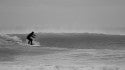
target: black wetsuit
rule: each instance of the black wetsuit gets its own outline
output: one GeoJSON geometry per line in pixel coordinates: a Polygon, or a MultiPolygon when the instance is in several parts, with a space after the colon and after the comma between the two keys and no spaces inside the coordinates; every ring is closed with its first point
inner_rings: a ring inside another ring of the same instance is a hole
{"type": "Polygon", "coordinates": [[[35,38],[36,34],[35,36],[34,32],[30,33],[27,37],[28,41],[28,44],[33,45],[33,38],[35,38]]]}

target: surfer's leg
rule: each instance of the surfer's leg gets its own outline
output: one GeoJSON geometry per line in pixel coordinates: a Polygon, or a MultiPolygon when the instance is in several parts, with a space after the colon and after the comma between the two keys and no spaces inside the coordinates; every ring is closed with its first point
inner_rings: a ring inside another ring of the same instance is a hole
{"type": "Polygon", "coordinates": [[[32,43],[33,40],[31,38],[30,43],[31,41],[31,45],[33,45],[33,41],[32,43]]]}
{"type": "Polygon", "coordinates": [[[28,44],[30,44],[30,40],[28,40],[28,44]]]}
{"type": "Polygon", "coordinates": [[[31,44],[31,40],[32,39],[28,38],[28,44],[32,45],[31,44]]]}

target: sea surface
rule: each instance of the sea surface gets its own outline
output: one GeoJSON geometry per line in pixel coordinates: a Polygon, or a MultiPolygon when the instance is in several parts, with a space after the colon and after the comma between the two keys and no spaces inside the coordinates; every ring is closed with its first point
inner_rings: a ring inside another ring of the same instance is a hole
{"type": "MultiPolygon", "coordinates": [[[[125,36],[123,35],[110,35],[102,34],[86,33],[38,33],[36,37],[36,41],[40,42],[41,46],[48,47],[54,47],[65,48],[69,48],[84,49],[125,49],[125,36]]],[[[20,37],[24,42],[26,39],[27,34],[14,34],[19,37],[20,37]]]]}
{"type": "Polygon", "coordinates": [[[103,34],[83,33],[38,33],[36,39],[40,44],[40,46],[35,46],[21,45],[18,43],[17,42],[19,41],[23,43],[25,43],[27,34],[10,34],[6,36],[0,36],[0,70],[125,70],[125,36],[123,35],[109,35],[103,34]]]}

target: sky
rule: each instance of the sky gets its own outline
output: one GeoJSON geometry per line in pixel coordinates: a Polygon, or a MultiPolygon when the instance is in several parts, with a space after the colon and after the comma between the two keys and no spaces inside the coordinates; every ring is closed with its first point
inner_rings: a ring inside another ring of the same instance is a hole
{"type": "Polygon", "coordinates": [[[118,34],[125,34],[125,0],[0,0],[0,32],[3,33],[23,33],[32,31],[39,32],[55,32],[59,33],[64,32],[80,32],[99,33],[118,34]]]}

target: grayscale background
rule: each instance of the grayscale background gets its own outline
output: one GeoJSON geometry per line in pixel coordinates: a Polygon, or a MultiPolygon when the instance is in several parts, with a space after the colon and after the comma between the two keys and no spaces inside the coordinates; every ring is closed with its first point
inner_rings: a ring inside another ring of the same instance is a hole
{"type": "Polygon", "coordinates": [[[125,70],[125,0],[0,0],[0,70],[125,70]],[[31,32],[34,31],[36,36],[33,38],[33,45],[29,45],[27,37],[30,32],[31,32]]]}
{"type": "Polygon", "coordinates": [[[99,33],[118,34],[125,34],[125,1],[123,0],[0,0],[0,32],[13,33],[19,33],[19,32],[23,33],[28,32],[34,30],[40,32],[89,32],[99,33]]]}

